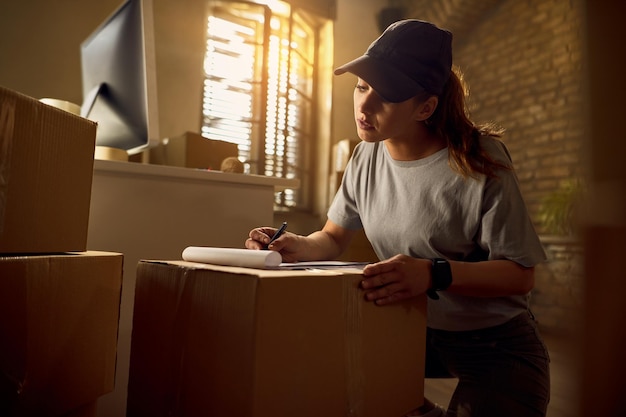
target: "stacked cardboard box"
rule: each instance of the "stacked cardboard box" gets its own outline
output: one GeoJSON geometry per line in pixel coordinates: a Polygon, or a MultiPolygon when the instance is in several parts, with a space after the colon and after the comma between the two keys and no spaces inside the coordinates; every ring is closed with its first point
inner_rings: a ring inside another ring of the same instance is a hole
{"type": "Polygon", "coordinates": [[[52,417],[61,416],[93,403],[102,395],[113,390],[121,288],[122,256],[116,253],[96,252],[78,252],[54,255],[0,256],[0,416],[33,416],[52,417]]]}
{"type": "Polygon", "coordinates": [[[137,272],[129,380],[127,417],[151,416],[276,417],[399,417],[423,403],[424,348],[426,314],[424,297],[381,308],[365,300],[358,284],[362,277],[359,269],[344,269],[308,271],[261,270],[172,261],[140,261],[137,272]]]}
{"type": "Polygon", "coordinates": [[[0,86],[0,416],[79,417],[95,415],[97,398],[113,389],[122,273],[122,255],[116,253],[88,252],[86,248],[96,130],[95,123],[0,86]]]}
{"type": "Polygon", "coordinates": [[[95,145],[96,123],[42,103],[25,95],[0,87],[0,253],[42,253],[86,250],[87,232],[95,145]]]}
{"type": "Polygon", "coordinates": [[[222,163],[226,158],[238,156],[238,148],[237,144],[224,141],[209,139],[197,133],[191,132],[185,132],[184,134],[165,140],[158,146],[150,149],[150,163],[153,164],[175,166],[199,169],[220,170],[222,163]]]}

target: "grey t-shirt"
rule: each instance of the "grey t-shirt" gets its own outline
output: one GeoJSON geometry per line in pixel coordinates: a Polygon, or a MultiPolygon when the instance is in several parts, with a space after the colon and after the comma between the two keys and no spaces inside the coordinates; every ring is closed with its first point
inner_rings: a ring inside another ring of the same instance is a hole
{"type": "MultiPolygon", "coordinates": [[[[397,161],[391,158],[383,142],[371,143],[361,142],[356,147],[348,165],[341,186],[328,210],[328,219],[347,229],[363,229],[379,259],[386,259],[400,253],[418,258],[444,257],[451,260],[474,261],[508,259],[529,268],[547,258],[527,212],[514,171],[499,170],[497,178],[464,178],[449,166],[447,148],[425,158],[413,161],[397,161]]],[[[491,298],[462,296],[441,291],[439,300],[428,300],[428,325],[432,328],[457,331],[484,328],[500,324],[528,309],[528,295],[491,298]]],[[[512,165],[508,152],[501,141],[490,137],[482,137],[481,144],[495,160],[512,165]]]]}

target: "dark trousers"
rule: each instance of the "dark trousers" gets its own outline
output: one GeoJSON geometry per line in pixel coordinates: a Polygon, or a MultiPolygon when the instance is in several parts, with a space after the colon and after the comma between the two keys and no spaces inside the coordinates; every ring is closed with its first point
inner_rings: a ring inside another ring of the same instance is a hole
{"type": "Polygon", "coordinates": [[[447,416],[458,417],[545,417],[550,395],[549,356],[546,348],[539,334],[536,323],[530,312],[521,314],[504,324],[489,328],[471,331],[448,331],[427,329],[426,378],[458,377],[458,384],[449,405],[447,416]]]}

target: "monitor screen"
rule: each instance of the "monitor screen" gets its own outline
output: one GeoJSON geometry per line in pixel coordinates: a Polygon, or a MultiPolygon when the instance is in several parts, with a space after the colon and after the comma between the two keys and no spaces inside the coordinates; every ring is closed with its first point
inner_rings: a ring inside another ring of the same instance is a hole
{"type": "Polygon", "coordinates": [[[156,92],[156,80],[152,0],[127,0],[81,44],[81,55],[83,98],[81,115],[98,123],[96,145],[122,149],[130,154],[134,154],[159,143],[156,92]]]}

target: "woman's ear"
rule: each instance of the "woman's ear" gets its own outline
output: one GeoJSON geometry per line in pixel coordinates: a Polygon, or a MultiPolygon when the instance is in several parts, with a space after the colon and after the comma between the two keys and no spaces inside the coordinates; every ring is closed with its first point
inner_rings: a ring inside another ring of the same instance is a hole
{"type": "Polygon", "coordinates": [[[428,119],[432,115],[436,109],[438,104],[438,97],[433,95],[424,101],[419,104],[414,114],[415,121],[424,121],[428,119]]]}

